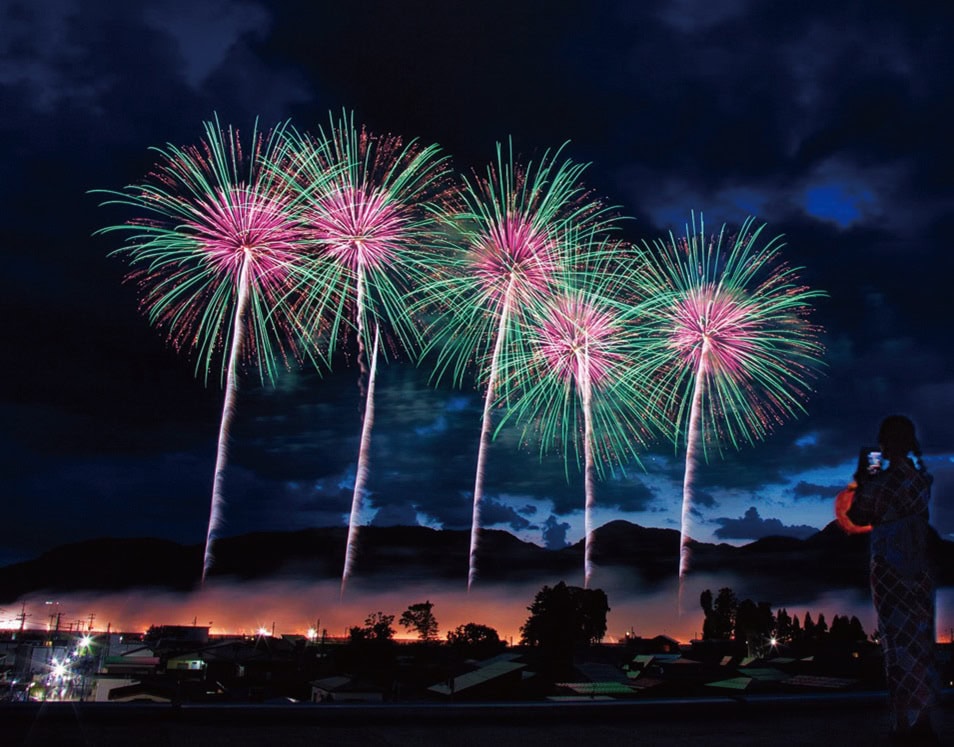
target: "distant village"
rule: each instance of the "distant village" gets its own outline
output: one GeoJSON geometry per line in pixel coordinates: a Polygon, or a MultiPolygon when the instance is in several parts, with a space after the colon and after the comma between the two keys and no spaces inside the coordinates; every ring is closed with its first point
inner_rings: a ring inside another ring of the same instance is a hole
{"type": "MultiPolygon", "coordinates": [[[[604,643],[608,601],[603,591],[560,585],[542,587],[533,601],[518,644],[508,645],[494,629],[474,621],[441,635],[433,605],[428,601],[411,604],[395,623],[395,616],[374,611],[344,636],[330,636],[316,625],[305,634],[279,634],[265,628],[252,635],[211,634],[209,626],[161,624],[140,632],[94,631],[94,617],[63,626],[58,616],[44,629],[28,628],[24,611],[18,628],[0,632],[0,702],[79,701],[108,703],[223,704],[259,703],[286,704],[572,700],[707,697],[739,698],[752,693],[795,693],[878,690],[885,688],[878,636],[865,632],[856,618],[805,615],[803,619],[747,599],[738,600],[730,588],[701,594],[702,638],[684,643],[662,634],[647,638],[630,633],[615,643],[604,643]],[[395,625],[416,636],[416,640],[397,640],[395,625]]],[[[953,641],[937,644],[944,688],[954,687],[953,641]]]]}

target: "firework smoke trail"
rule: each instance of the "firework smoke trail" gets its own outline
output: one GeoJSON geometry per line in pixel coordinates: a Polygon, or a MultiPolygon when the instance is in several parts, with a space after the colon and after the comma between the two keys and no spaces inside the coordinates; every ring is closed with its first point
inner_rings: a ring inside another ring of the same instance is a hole
{"type": "Polygon", "coordinates": [[[697,451],[701,445],[701,406],[706,377],[706,362],[710,351],[708,339],[704,339],[700,353],[693,385],[692,399],[687,430],[685,466],[683,485],[683,497],[680,522],[680,539],[678,603],[680,612],[684,610],[683,601],[684,581],[691,559],[691,551],[689,545],[690,536],[691,508],[693,504],[694,471],[698,461],[697,451]]]}
{"type": "Polygon", "coordinates": [[[575,265],[564,277],[559,295],[533,308],[527,322],[528,352],[516,355],[511,371],[513,396],[501,427],[511,418],[524,422],[523,438],[540,438],[541,453],[556,444],[563,447],[568,466],[571,452],[575,452],[577,464],[582,450],[584,486],[584,587],[589,589],[594,572],[593,553],[595,530],[593,515],[596,505],[596,479],[607,468],[640,463],[636,450],[647,442],[650,430],[661,425],[642,384],[646,377],[625,374],[639,364],[639,279],[620,244],[591,236],[586,240],[577,238],[575,265]]]}
{"type": "Polygon", "coordinates": [[[346,546],[346,552],[339,596],[344,597],[347,582],[352,573],[357,545],[360,522],[363,511],[363,498],[368,476],[368,465],[371,436],[374,420],[374,395],[377,365],[379,340],[379,331],[376,327],[369,371],[367,375],[367,387],[358,458],[346,546]]]}
{"type": "Polygon", "coordinates": [[[238,294],[233,325],[234,331],[226,374],[224,400],[218,438],[210,513],[203,560],[202,581],[204,582],[214,563],[212,545],[222,521],[222,510],[225,500],[223,487],[228,454],[228,436],[234,414],[238,390],[238,379],[237,370],[244,337],[244,319],[248,303],[248,270],[249,258],[246,250],[238,283],[238,294]]]}
{"type": "Polygon", "coordinates": [[[595,506],[595,485],[594,475],[595,463],[593,454],[592,397],[592,386],[590,380],[590,365],[588,345],[584,350],[582,361],[578,361],[580,394],[584,420],[584,488],[585,498],[584,521],[585,540],[584,563],[584,588],[589,588],[593,572],[592,552],[594,532],[593,513],[595,506]]]}
{"type": "Polygon", "coordinates": [[[345,329],[355,330],[364,402],[358,457],[341,585],[342,596],[354,569],[360,521],[366,489],[374,411],[375,379],[379,355],[383,355],[384,325],[401,348],[412,354],[421,347],[420,331],[409,307],[412,291],[433,277],[439,256],[435,248],[441,217],[441,203],[449,174],[447,156],[440,156],[438,146],[420,147],[413,141],[406,146],[399,137],[374,135],[354,129],[353,116],[345,113],[336,121],[332,116],[329,131],[320,128],[318,137],[296,133],[293,137],[293,165],[287,180],[302,197],[304,218],[313,250],[309,259],[308,297],[298,310],[303,325],[325,329],[328,359],[338,345],[345,329]]]}
{"type": "Polygon", "coordinates": [[[472,522],[467,582],[469,590],[477,580],[482,506],[484,500],[487,454],[493,430],[493,412],[507,393],[499,391],[511,358],[522,346],[520,330],[527,307],[553,294],[553,281],[566,246],[560,236],[572,225],[608,228],[612,222],[608,210],[590,198],[579,177],[587,166],[559,160],[562,148],[551,154],[548,150],[537,164],[516,165],[511,142],[507,155],[498,143],[496,163],[487,167],[486,176],[464,180],[456,213],[445,274],[422,289],[420,306],[440,310],[429,330],[428,351],[436,351],[435,379],[450,375],[460,386],[470,365],[476,361],[476,378],[484,393],[474,484],[472,522]]]}
{"type": "Polygon", "coordinates": [[[113,253],[128,254],[133,268],[127,277],[138,283],[150,321],[166,330],[175,349],[193,349],[197,352],[196,372],[202,371],[206,380],[221,353],[225,389],[202,574],[203,583],[214,563],[213,546],[223,519],[224,489],[229,429],[235,410],[240,365],[243,359],[257,364],[261,379],[274,381],[279,367],[287,364],[290,357],[312,356],[301,348],[290,308],[296,287],[306,278],[301,261],[303,234],[295,215],[295,196],[267,165],[285,161],[285,126],[277,128],[266,138],[254,129],[247,154],[235,129],[223,131],[217,120],[205,123],[205,137],[197,146],[156,149],[161,159],[145,183],[118,191],[98,190],[113,197],[105,203],[130,207],[146,215],[96,232],[131,231],[125,246],[113,253]]]}
{"type": "Polygon", "coordinates": [[[725,227],[716,236],[706,237],[703,219],[694,217],[684,240],[657,241],[646,248],[641,270],[646,282],[656,290],[643,306],[648,341],[644,349],[644,365],[654,373],[657,400],[675,426],[674,444],[686,439],[686,454],[681,517],[679,572],[681,598],[684,578],[689,569],[688,533],[696,466],[700,455],[707,460],[709,446],[727,442],[736,448],[766,437],[773,427],[805,411],[802,402],[811,391],[811,383],[822,363],[823,348],[818,341],[819,328],[808,321],[812,301],[826,294],[800,284],[797,270],[780,261],[780,236],[761,244],[760,240],[765,224],[755,227],[753,218],[746,219],[737,235],[726,244],[725,227]]]}
{"type": "Polygon", "coordinates": [[[491,419],[492,407],[496,390],[500,356],[506,333],[514,289],[514,278],[511,278],[504,296],[495,343],[490,363],[482,414],[474,488],[474,494],[472,514],[472,529],[470,537],[468,577],[467,589],[471,589],[477,577],[477,563],[481,522],[481,509],[486,466],[486,455],[491,437],[491,419]]]}

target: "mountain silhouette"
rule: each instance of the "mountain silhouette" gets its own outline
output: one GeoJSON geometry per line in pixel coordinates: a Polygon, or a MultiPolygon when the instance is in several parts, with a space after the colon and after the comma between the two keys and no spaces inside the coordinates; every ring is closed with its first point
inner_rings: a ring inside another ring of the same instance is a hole
{"type": "MultiPolygon", "coordinates": [[[[34,559],[0,568],[0,603],[9,604],[28,593],[42,591],[114,591],[152,587],[180,591],[198,587],[203,547],[150,538],[103,538],[59,546],[34,559]]],[[[770,589],[782,584],[816,588],[867,588],[868,579],[867,535],[847,536],[833,523],[806,539],[779,536],[763,538],[742,546],[690,541],[692,572],[743,576],[770,589]]],[[[347,528],[335,527],[282,532],[258,532],[216,540],[215,561],[210,577],[250,580],[292,577],[318,581],[341,577],[347,528]]],[[[368,526],[360,529],[354,576],[382,583],[412,580],[458,581],[467,575],[470,532],[405,526],[380,527],[368,526]]],[[[680,536],[677,530],[648,528],[617,519],[595,530],[593,559],[597,567],[633,574],[645,587],[675,579],[680,536]]],[[[479,550],[479,576],[483,581],[504,582],[578,573],[583,563],[584,542],[553,550],[525,542],[502,530],[481,531],[479,550]]],[[[954,543],[936,538],[935,549],[940,585],[954,585],[954,543]]]]}

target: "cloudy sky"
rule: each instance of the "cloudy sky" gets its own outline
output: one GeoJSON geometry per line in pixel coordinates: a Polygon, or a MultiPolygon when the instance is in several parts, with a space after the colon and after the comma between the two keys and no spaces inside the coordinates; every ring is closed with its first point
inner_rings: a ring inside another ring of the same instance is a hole
{"type": "MultiPolygon", "coordinates": [[[[873,440],[881,416],[898,411],[914,417],[935,483],[934,523],[943,534],[954,535],[954,357],[951,346],[954,209],[954,144],[949,129],[954,94],[954,8],[947,2],[896,3],[892,0],[771,3],[743,0],[392,2],[343,3],[239,0],[161,0],[122,4],[100,0],[0,0],[0,132],[4,144],[0,193],[2,375],[0,472],[5,516],[0,562],[25,559],[60,543],[98,536],[156,536],[197,544],[205,535],[222,391],[194,377],[194,360],[176,353],[140,313],[122,259],[107,256],[120,239],[92,232],[126,217],[101,207],[90,189],[115,189],[142,180],[156,157],[149,147],[196,142],[213,114],[243,130],[291,119],[300,130],[318,129],[333,111],[350,110],[371,129],[438,143],[461,172],[484,168],[507,137],[528,158],[570,140],[565,154],[587,164],[587,184],[628,215],[627,237],[638,242],[682,230],[691,210],[704,212],[707,224],[736,226],[752,213],[786,238],[785,255],[812,287],[826,290],[813,319],[823,327],[827,367],[802,417],[774,431],[767,440],[701,466],[693,534],[703,540],[743,542],[768,534],[805,536],[829,523],[834,495],[851,476],[858,447],[873,440]]],[[[350,506],[361,414],[357,370],[343,367],[321,378],[307,370],[288,372],[273,389],[244,378],[232,438],[224,533],[343,524],[350,506]]],[[[373,522],[468,529],[481,403],[480,391],[429,386],[427,372],[398,361],[380,373],[369,488],[373,522]]],[[[582,480],[504,431],[489,453],[484,524],[554,548],[582,538],[582,480]]],[[[598,523],[620,517],[645,525],[678,528],[682,457],[670,444],[646,452],[644,465],[598,485],[598,523]]]]}

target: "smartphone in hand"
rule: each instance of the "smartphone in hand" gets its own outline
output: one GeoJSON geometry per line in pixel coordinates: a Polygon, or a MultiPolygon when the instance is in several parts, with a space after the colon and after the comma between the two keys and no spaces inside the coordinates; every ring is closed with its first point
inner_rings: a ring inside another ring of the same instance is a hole
{"type": "Polygon", "coordinates": [[[884,467],[883,455],[879,447],[863,447],[860,451],[858,467],[856,474],[856,478],[875,475],[881,471],[884,467]]]}

